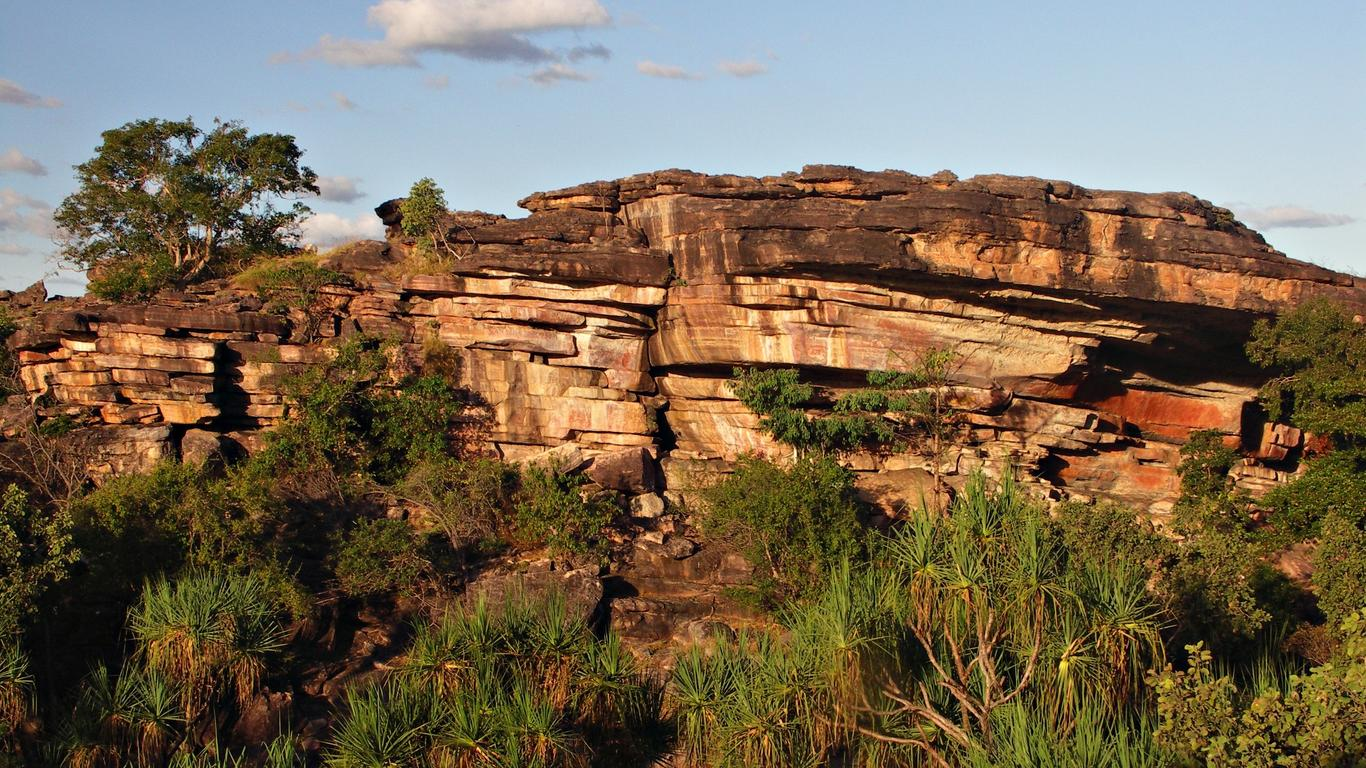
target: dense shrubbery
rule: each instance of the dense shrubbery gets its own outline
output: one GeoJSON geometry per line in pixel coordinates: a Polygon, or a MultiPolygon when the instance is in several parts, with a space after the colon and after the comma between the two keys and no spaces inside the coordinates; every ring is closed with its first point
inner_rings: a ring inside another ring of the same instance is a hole
{"type": "Polygon", "coordinates": [[[605,560],[621,500],[578,477],[460,456],[454,428],[465,411],[456,363],[433,347],[417,375],[399,346],[361,337],[333,344],[331,358],[287,378],[288,416],[254,456],[196,467],[168,461],[147,474],[112,478],[94,491],[68,482],[11,484],[0,501],[0,761],[88,766],[234,766],[247,759],[275,768],[304,764],[287,730],[266,749],[238,756],[219,741],[265,685],[294,686],[323,611],[419,616],[412,638],[395,631],[384,659],[343,697],[318,760],[337,766],[647,765],[672,751],[690,766],[1119,766],[1348,765],[1359,760],[1366,691],[1366,548],[1361,437],[1350,420],[1361,398],[1332,386],[1337,364],[1305,373],[1324,354],[1355,355],[1359,327],[1312,306],[1309,315],[1259,327],[1256,354],[1280,367],[1267,407],[1302,427],[1343,416],[1343,427],[1326,430],[1334,450],[1311,458],[1302,477],[1258,501],[1228,481],[1238,454],[1215,433],[1194,433],[1183,451],[1181,498],[1165,534],[1135,511],[1112,504],[1064,504],[1050,516],[1011,482],[974,477],[948,508],[907,511],[884,533],[865,528],[851,473],[833,458],[841,449],[871,443],[937,454],[955,426],[944,385],[949,357],[927,360],[922,372],[872,375],[869,388],[833,400],[828,417],[805,410],[817,394],[790,371],[741,372],[736,392],[797,455],[780,463],[745,457],[729,475],[700,490],[699,525],[711,544],[729,543],[753,564],[757,626],[682,654],[666,682],[646,674],[614,637],[597,638],[558,598],[460,610],[451,595],[489,552],[545,546],[554,558],[605,560]],[[1292,542],[1313,549],[1312,589],[1291,584],[1270,565],[1278,549],[1292,542]],[[1341,334],[1336,342],[1300,338],[1310,332],[1341,334]],[[1302,345],[1314,354],[1291,355],[1281,345],[1302,345]]]}
{"type": "Polygon", "coordinates": [[[468,612],[449,613],[434,622],[420,625],[411,646],[391,677],[350,691],[327,754],[327,764],[347,768],[408,765],[507,766],[648,766],[664,754],[668,740],[660,683],[642,670],[614,636],[596,639],[582,619],[571,615],[562,599],[553,596],[541,601],[518,599],[491,612],[482,602],[468,612]]]}
{"type": "Polygon", "coordinates": [[[757,604],[771,608],[802,596],[820,585],[831,568],[842,561],[860,558],[863,553],[860,514],[854,494],[852,473],[829,458],[800,459],[787,468],[751,457],[740,459],[733,473],[702,491],[707,508],[702,524],[709,536],[729,543],[744,554],[754,569],[752,596],[757,604]]]}

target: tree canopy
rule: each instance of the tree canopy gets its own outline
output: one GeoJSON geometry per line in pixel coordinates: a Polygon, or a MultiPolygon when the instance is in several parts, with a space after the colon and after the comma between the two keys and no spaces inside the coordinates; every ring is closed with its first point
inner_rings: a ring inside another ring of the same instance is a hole
{"type": "Polygon", "coordinates": [[[223,265],[252,255],[282,253],[292,248],[298,222],[311,211],[300,202],[278,209],[277,201],[304,193],[318,193],[315,172],[299,164],[302,152],[291,135],[269,133],[251,134],[241,123],[216,121],[212,130],[200,130],[190,118],[180,121],[141,119],[104,132],[94,158],[76,167],[79,189],[64,200],[54,217],[64,234],[63,259],[90,272],[92,292],[111,298],[142,297],[170,284],[186,283],[208,275],[223,265]]]}
{"type": "Polygon", "coordinates": [[[1272,322],[1264,320],[1257,323],[1247,346],[1248,357],[1255,363],[1274,370],[1278,375],[1263,388],[1261,396],[1273,420],[1286,420],[1303,429],[1333,438],[1339,446],[1366,444],[1366,326],[1356,320],[1345,308],[1327,301],[1309,301],[1272,322]]]}

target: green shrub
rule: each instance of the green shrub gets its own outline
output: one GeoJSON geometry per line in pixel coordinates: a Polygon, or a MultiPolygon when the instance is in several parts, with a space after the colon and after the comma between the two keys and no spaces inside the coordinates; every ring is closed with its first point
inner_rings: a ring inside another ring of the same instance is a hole
{"type": "Polygon", "coordinates": [[[71,566],[81,555],[73,545],[71,518],[64,509],[44,510],[31,503],[27,494],[15,484],[8,484],[0,492],[0,645],[10,642],[20,629],[22,624],[37,608],[36,602],[46,591],[67,578],[71,566]]]}
{"type": "Polygon", "coordinates": [[[600,496],[586,497],[581,488],[587,482],[582,476],[562,474],[531,466],[522,472],[514,502],[513,521],[514,536],[521,542],[547,545],[552,551],[582,555],[604,555],[609,547],[604,532],[612,520],[616,511],[614,503],[600,496]]]}
{"type": "Polygon", "coordinates": [[[1325,300],[1312,300],[1304,303],[1272,322],[1261,320],[1254,327],[1247,348],[1249,360],[1275,372],[1276,376],[1262,388],[1261,398],[1272,419],[1291,423],[1310,432],[1331,437],[1339,448],[1363,444],[1366,440],[1366,330],[1346,308],[1325,300]]]}
{"type": "Polygon", "coordinates": [[[397,492],[403,499],[420,507],[431,524],[445,535],[452,549],[460,553],[472,545],[497,540],[507,529],[515,475],[508,466],[496,460],[478,459],[462,461],[448,457],[428,458],[416,464],[398,485],[397,492]]]}
{"type": "Polygon", "coordinates": [[[338,537],[333,547],[335,563],[334,570],[340,590],[345,594],[356,597],[366,597],[397,592],[412,593],[430,566],[430,562],[423,552],[424,542],[408,523],[402,520],[384,519],[371,520],[359,519],[351,529],[338,537]]]}
{"type": "Polygon", "coordinates": [[[1312,579],[1318,599],[1318,605],[1331,627],[1337,627],[1366,603],[1366,532],[1350,518],[1332,511],[1323,521],[1317,547],[1314,552],[1312,579]]]}
{"type": "Polygon", "coordinates": [[[174,285],[177,275],[177,268],[168,254],[151,254],[106,264],[90,277],[86,290],[95,297],[108,301],[145,301],[161,291],[174,285]]]}
{"type": "Polygon", "coordinates": [[[660,686],[641,670],[614,635],[598,641],[581,618],[568,614],[563,598],[552,594],[541,600],[514,599],[495,614],[481,603],[469,612],[450,612],[434,623],[419,626],[412,646],[398,663],[395,676],[349,691],[326,754],[326,764],[336,766],[448,765],[455,766],[595,766],[648,765],[664,758],[667,731],[660,686]]]}
{"type": "Polygon", "coordinates": [[[180,687],[186,722],[194,722],[219,693],[228,693],[239,705],[245,705],[256,691],[267,671],[266,660],[284,647],[285,631],[278,618],[282,605],[267,581],[254,575],[221,570],[193,570],[175,579],[158,578],[146,584],[140,601],[129,614],[129,625],[149,669],[161,673],[180,687]]]}
{"type": "Polygon", "coordinates": [[[413,184],[405,198],[400,202],[401,228],[406,236],[416,239],[420,251],[432,251],[436,246],[437,242],[443,239],[440,230],[447,211],[447,204],[443,190],[430,178],[425,177],[413,184]]]}
{"type": "Polygon", "coordinates": [[[1338,658],[1305,674],[1272,679],[1255,686],[1240,686],[1232,677],[1214,673],[1211,654],[1200,645],[1189,647],[1189,668],[1179,672],[1170,666],[1149,679],[1156,693],[1160,722],[1156,738],[1191,763],[1220,768],[1263,768],[1359,765],[1366,757],[1366,720],[1361,714],[1366,702],[1366,622],[1360,612],[1349,615],[1340,629],[1345,640],[1338,658]]]}
{"type": "Polygon", "coordinates": [[[365,488],[371,480],[387,483],[400,479],[413,464],[450,453],[451,421],[463,408],[459,392],[440,376],[409,377],[392,382],[389,357],[392,347],[366,337],[354,337],[337,345],[335,357],[326,363],[311,365],[282,382],[291,404],[286,421],[267,435],[267,448],[261,462],[273,470],[332,485],[337,492],[365,488]]]}
{"type": "Polygon", "coordinates": [[[1331,514],[1343,516],[1356,525],[1366,524],[1366,449],[1335,451],[1308,462],[1304,474],[1283,485],[1273,488],[1259,503],[1271,511],[1269,519],[1279,540],[1286,543],[1318,535],[1320,521],[1331,514]]]}
{"type": "Polygon", "coordinates": [[[760,605],[772,608],[800,597],[820,584],[833,566],[847,559],[859,560],[864,554],[860,509],[855,498],[852,473],[829,458],[803,458],[786,468],[756,457],[741,458],[732,474],[702,491],[706,509],[701,525],[706,535],[731,544],[743,553],[754,569],[753,596],[760,605]]]}
{"type": "Polygon", "coordinates": [[[238,286],[256,291],[265,302],[265,311],[281,314],[297,311],[304,316],[304,326],[299,329],[298,340],[308,342],[315,339],[322,324],[330,314],[330,309],[321,300],[323,287],[348,284],[350,279],[340,272],[320,266],[313,257],[296,257],[282,260],[269,260],[260,262],[237,276],[234,281],[238,286]]]}

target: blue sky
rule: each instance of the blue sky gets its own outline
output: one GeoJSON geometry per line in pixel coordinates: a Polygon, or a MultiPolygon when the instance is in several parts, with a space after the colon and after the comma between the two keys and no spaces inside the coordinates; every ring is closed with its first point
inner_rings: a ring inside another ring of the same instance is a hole
{"type": "MultiPolygon", "coordinates": [[[[0,288],[19,288],[54,269],[48,211],[75,188],[70,167],[91,157],[103,130],[143,117],[243,120],[251,130],[293,133],[328,189],[307,234],[319,242],[376,232],[370,209],[428,175],[443,185],[452,206],[517,215],[516,200],[534,191],[668,167],[770,175],[815,162],[957,174],[1008,173],[1065,179],[1094,188],[1188,191],[1231,208],[1291,257],[1366,273],[1366,2],[815,2],[566,0],[404,0],[231,2],[3,0],[0,32],[0,288]]],[[[80,283],[59,275],[51,290],[74,293],[80,283]]]]}

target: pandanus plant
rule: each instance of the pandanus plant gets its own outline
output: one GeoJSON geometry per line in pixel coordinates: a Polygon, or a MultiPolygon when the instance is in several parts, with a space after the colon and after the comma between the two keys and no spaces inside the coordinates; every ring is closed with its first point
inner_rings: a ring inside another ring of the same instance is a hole
{"type": "Polygon", "coordinates": [[[283,647],[285,634],[273,594],[264,580],[256,575],[198,569],[176,579],[159,578],[146,584],[140,601],[130,614],[130,625],[148,669],[163,674],[180,688],[185,719],[193,723],[219,693],[228,693],[243,706],[258,689],[269,659],[283,647]]]}

